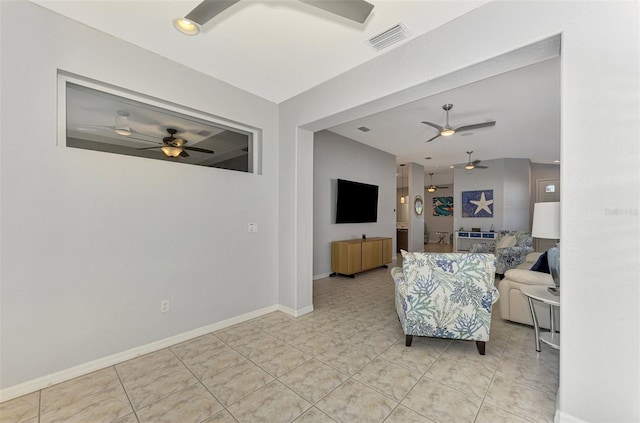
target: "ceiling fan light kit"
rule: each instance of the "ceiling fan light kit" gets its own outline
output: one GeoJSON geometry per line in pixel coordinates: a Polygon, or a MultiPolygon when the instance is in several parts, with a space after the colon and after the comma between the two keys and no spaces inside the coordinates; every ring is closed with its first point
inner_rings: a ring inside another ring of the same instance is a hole
{"type": "Polygon", "coordinates": [[[182,148],[166,145],[162,147],[161,148],[162,151],[166,156],[171,157],[175,157],[179,156],[182,152],[182,148]]]}
{"type": "Polygon", "coordinates": [[[169,136],[162,138],[162,144],[154,147],[139,148],[138,150],[148,150],[158,148],[167,156],[175,158],[179,156],[185,158],[190,156],[185,150],[195,151],[197,152],[209,154],[214,154],[213,150],[206,149],[195,147],[191,147],[185,146],[187,140],[173,136],[179,131],[174,128],[167,128],[166,131],[168,132],[169,136]]]}
{"type": "Polygon", "coordinates": [[[441,136],[449,136],[453,135],[456,131],[454,129],[448,128],[447,129],[446,127],[442,129],[440,133],[441,136]]]}
{"type": "Polygon", "coordinates": [[[432,122],[424,121],[422,123],[430,126],[438,130],[438,135],[435,136],[426,141],[427,143],[432,141],[436,139],[441,136],[450,136],[458,132],[466,131],[485,127],[494,126],[496,122],[492,121],[481,123],[476,124],[466,125],[456,128],[452,128],[449,124],[449,111],[453,108],[453,104],[448,104],[442,105],[442,109],[445,110],[446,116],[446,122],[444,126],[441,126],[432,122]]]}
{"type": "Polygon", "coordinates": [[[429,172],[430,178],[430,184],[427,188],[427,190],[430,194],[438,190],[436,189],[443,188],[449,188],[446,186],[437,186],[433,184],[433,177],[434,173],[432,171],[430,174],[429,172]]]}
{"type": "MultiPolygon", "coordinates": [[[[479,169],[486,169],[489,167],[485,166],[481,166],[478,164],[482,161],[480,160],[476,160],[472,161],[471,159],[471,155],[474,151],[467,151],[468,157],[469,155],[469,160],[467,164],[465,165],[465,169],[470,171],[471,170],[478,168],[479,169]]],[[[470,172],[469,172],[467,173],[472,173],[470,172]]]]}

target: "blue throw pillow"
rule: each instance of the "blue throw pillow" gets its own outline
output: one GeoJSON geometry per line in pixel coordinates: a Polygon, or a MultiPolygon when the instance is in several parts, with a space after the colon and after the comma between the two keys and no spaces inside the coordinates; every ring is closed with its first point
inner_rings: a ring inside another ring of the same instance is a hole
{"type": "Polygon", "coordinates": [[[538,259],[534,265],[532,266],[530,270],[545,273],[550,273],[547,256],[547,252],[544,252],[538,259]]]}

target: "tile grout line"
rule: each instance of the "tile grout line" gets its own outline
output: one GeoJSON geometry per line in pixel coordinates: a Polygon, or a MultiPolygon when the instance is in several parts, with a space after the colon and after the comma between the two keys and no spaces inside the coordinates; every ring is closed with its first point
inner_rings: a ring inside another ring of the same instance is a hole
{"type": "Polygon", "coordinates": [[[113,365],[114,372],[115,372],[119,382],[124,392],[131,407],[131,409],[138,423],[140,423],[140,421],[137,415],[136,409],[134,407],[128,392],[127,391],[125,387],[121,377],[115,365],[113,365]]]}
{"type": "Polygon", "coordinates": [[[38,423],[40,423],[41,419],[41,415],[42,397],[42,390],[39,390],[38,393],[38,420],[37,418],[38,423]]]}
{"type": "MultiPolygon", "coordinates": [[[[187,369],[196,379],[205,390],[210,393],[213,397],[224,409],[210,416],[205,417],[201,422],[206,420],[214,416],[224,410],[236,420],[234,415],[229,411],[227,407],[209,388],[181,358],[169,347],[169,348],[174,355],[187,369]]],[[[230,345],[229,345],[223,340],[216,336],[213,331],[209,333],[202,336],[210,334],[223,343],[233,349],[230,345]]],[[[181,392],[196,384],[195,383],[191,385],[178,392],[181,392]]],[[[235,367],[231,366],[227,368],[235,367]]],[[[189,342],[188,340],[184,342],[189,342]]],[[[245,357],[245,359],[249,359],[245,357]]]]}

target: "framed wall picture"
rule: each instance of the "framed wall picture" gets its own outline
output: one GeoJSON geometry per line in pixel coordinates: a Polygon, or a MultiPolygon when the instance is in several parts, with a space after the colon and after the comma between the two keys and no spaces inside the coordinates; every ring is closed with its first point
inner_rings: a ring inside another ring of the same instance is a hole
{"type": "Polygon", "coordinates": [[[468,191],[462,191],[462,202],[461,217],[493,217],[493,208],[494,204],[493,193],[493,189],[488,190],[468,191]]]}
{"type": "Polygon", "coordinates": [[[453,216],[453,197],[449,197],[443,196],[445,197],[433,197],[433,216],[453,216]]]}

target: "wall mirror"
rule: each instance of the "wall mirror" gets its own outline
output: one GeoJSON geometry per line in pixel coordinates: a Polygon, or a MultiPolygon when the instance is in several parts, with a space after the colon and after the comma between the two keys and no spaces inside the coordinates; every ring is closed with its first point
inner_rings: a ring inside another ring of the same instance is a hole
{"type": "Polygon", "coordinates": [[[418,196],[415,197],[414,204],[414,210],[417,216],[421,216],[423,212],[424,208],[424,203],[422,197],[418,195],[418,196]]]}
{"type": "Polygon", "coordinates": [[[112,88],[102,87],[96,84],[84,83],[62,76],[60,86],[63,104],[59,108],[63,115],[60,120],[63,125],[65,145],[69,147],[210,167],[246,172],[256,173],[257,165],[255,149],[257,131],[231,123],[219,121],[213,117],[168,103],[164,104],[160,100],[143,97],[123,91],[119,92],[112,88]]]}

